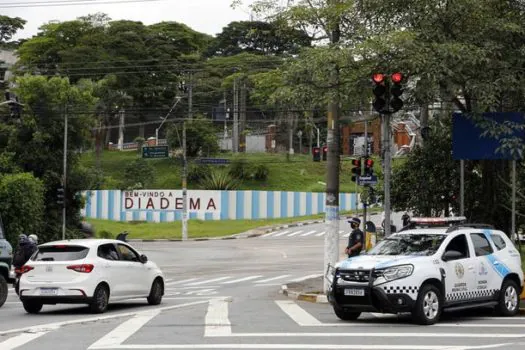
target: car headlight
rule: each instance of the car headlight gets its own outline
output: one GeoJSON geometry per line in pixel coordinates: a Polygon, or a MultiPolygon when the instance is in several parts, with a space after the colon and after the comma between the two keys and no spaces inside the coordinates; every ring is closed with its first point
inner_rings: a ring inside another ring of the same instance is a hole
{"type": "Polygon", "coordinates": [[[410,264],[406,265],[401,265],[388,268],[382,271],[382,274],[385,279],[389,281],[407,277],[411,275],[413,272],[414,267],[410,264]]]}

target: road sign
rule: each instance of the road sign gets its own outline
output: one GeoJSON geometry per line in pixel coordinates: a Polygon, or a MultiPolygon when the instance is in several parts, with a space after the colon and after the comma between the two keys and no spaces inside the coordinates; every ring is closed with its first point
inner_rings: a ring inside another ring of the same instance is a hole
{"type": "Polygon", "coordinates": [[[142,158],[168,158],[169,156],[169,150],[168,146],[144,146],[142,149],[142,158]]]}
{"type": "Polygon", "coordinates": [[[229,164],[230,162],[230,160],[228,159],[214,158],[201,158],[197,160],[196,161],[196,162],[201,164],[220,165],[229,164]]]}
{"type": "Polygon", "coordinates": [[[358,185],[376,185],[378,181],[377,177],[376,175],[373,175],[369,176],[362,176],[358,177],[358,185]]]}

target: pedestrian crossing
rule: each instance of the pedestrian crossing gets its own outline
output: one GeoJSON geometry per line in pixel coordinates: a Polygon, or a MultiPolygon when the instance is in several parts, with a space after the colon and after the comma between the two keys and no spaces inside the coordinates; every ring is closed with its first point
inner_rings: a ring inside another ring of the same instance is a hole
{"type": "Polygon", "coordinates": [[[273,285],[280,285],[288,283],[300,282],[306,279],[323,276],[320,274],[311,272],[299,275],[286,274],[266,275],[233,275],[214,276],[213,278],[207,277],[197,277],[181,279],[169,279],[165,284],[167,289],[191,287],[222,286],[222,287],[231,286],[238,284],[263,285],[267,285],[270,283],[273,285]]]}
{"type": "MultiPolygon", "coordinates": [[[[300,229],[292,230],[288,229],[286,230],[271,232],[263,235],[260,237],[264,239],[283,238],[321,238],[325,236],[326,232],[324,229],[303,229],[305,228],[300,229]]],[[[344,238],[348,238],[351,232],[347,230],[340,230],[339,235],[340,239],[344,238]]]]}

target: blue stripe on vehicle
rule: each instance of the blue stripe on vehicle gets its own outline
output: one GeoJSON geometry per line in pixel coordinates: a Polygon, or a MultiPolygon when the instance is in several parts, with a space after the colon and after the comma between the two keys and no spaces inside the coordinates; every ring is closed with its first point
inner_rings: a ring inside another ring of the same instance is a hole
{"type": "Polygon", "coordinates": [[[103,203],[102,198],[102,193],[101,191],[97,191],[95,195],[96,195],[96,218],[98,219],[102,219],[102,207],[103,203]]]}
{"type": "Polygon", "coordinates": [[[306,195],[306,215],[312,215],[312,194],[311,192],[307,192],[306,195]]]}
{"type": "Polygon", "coordinates": [[[252,219],[259,219],[259,214],[260,198],[259,193],[260,195],[260,191],[252,191],[252,208],[251,215],[252,219]]]}
{"type": "Polygon", "coordinates": [[[244,191],[236,191],[236,218],[237,220],[242,219],[244,219],[244,191]]]}
{"type": "Polygon", "coordinates": [[[286,191],[281,191],[280,194],[280,217],[283,218],[284,218],[288,216],[287,213],[288,200],[287,196],[288,192],[286,191]]]}
{"type": "Polygon", "coordinates": [[[115,199],[114,192],[116,191],[110,190],[108,194],[108,219],[110,220],[114,220],[114,197],[115,199]]]}
{"type": "Polygon", "coordinates": [[[221,209],[220,216],[221,220],[227,220],[228,218],[229,210],[229,195],[228,191],[221,191],[220,195],[221,199],[221,209]]]}
{"type": "Polygon", "coordinates": [[[207,212],[205,214],[205,220],[213,220],[213,213],[207,212]]]}
{"type": "Polygon", "coordinates": [[[274,218],[274,192],[272,191],[268,191],[267,196],[267,218],[274,218]]]}
{"type": "Polygon", "coordinates": [[[294,192],[293,197],[294,201],[293,216],[295,217],[300,216],[300,192],[294,192]]]}

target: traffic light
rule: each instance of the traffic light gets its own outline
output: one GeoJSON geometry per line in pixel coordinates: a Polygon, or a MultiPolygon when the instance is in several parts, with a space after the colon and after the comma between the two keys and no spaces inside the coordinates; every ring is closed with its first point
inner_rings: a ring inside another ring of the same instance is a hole
{"type": "Polygon", "coordinates": [[[352,164],[353,166],[351,170],[352,174],[351,180],[354,182],[356,182],[358,177],[361,176],[362,169],[361,168],[361,158],[357,159],[353,159],[352,161],[352,164]]]}
{"type": "Polygon", "coordinates": [[[316,162],[320,162],[321,158],[320,149],[319,147],[313,147],[313,161],[316,162]]]}
{"type": "Polygon", "coordinates": [[[380,73],[375,73],[372,78],[375,85],[373,92],[375,96],[375,99],[373,103],[373,107],[378,113],[383,113],[386,106],[386,102],[387,96],[386,98],[387,89],[385,85],[385,75],[380,73]]]}
{"type": "Polygon", "coordinates": [[[373,174],[373,167],[374,163],[373,159],[370,158],[366,158],[364,161],[364,175],[367,176],[372,176],[373,174]]]}
{"type": "Polygon", "coordinates": [[[402,73],[397,72],[391,75],[392,84],[393,83],[390,90],[391,95],[390,106],[392,110],[392,114],[398,111],[402,108],[404,103],[403,102],[400,98],[401,94],[402,96],[403,90],[401,84],[403,81],[403,77],[402,73]]]}
{"type": "Polygon", "coordinates": [[[323,161],[326,161],[327,159],[327,154],[328,148],[327,146],[323,146],[323,152],[322,157],[323,161]]]}
{"type": "Polygon", "coordinates": [[[64,203],[64,189],[65,188],[61,187],[57,189],[57,203],[61,205],[65,204],[64,203]]]}

